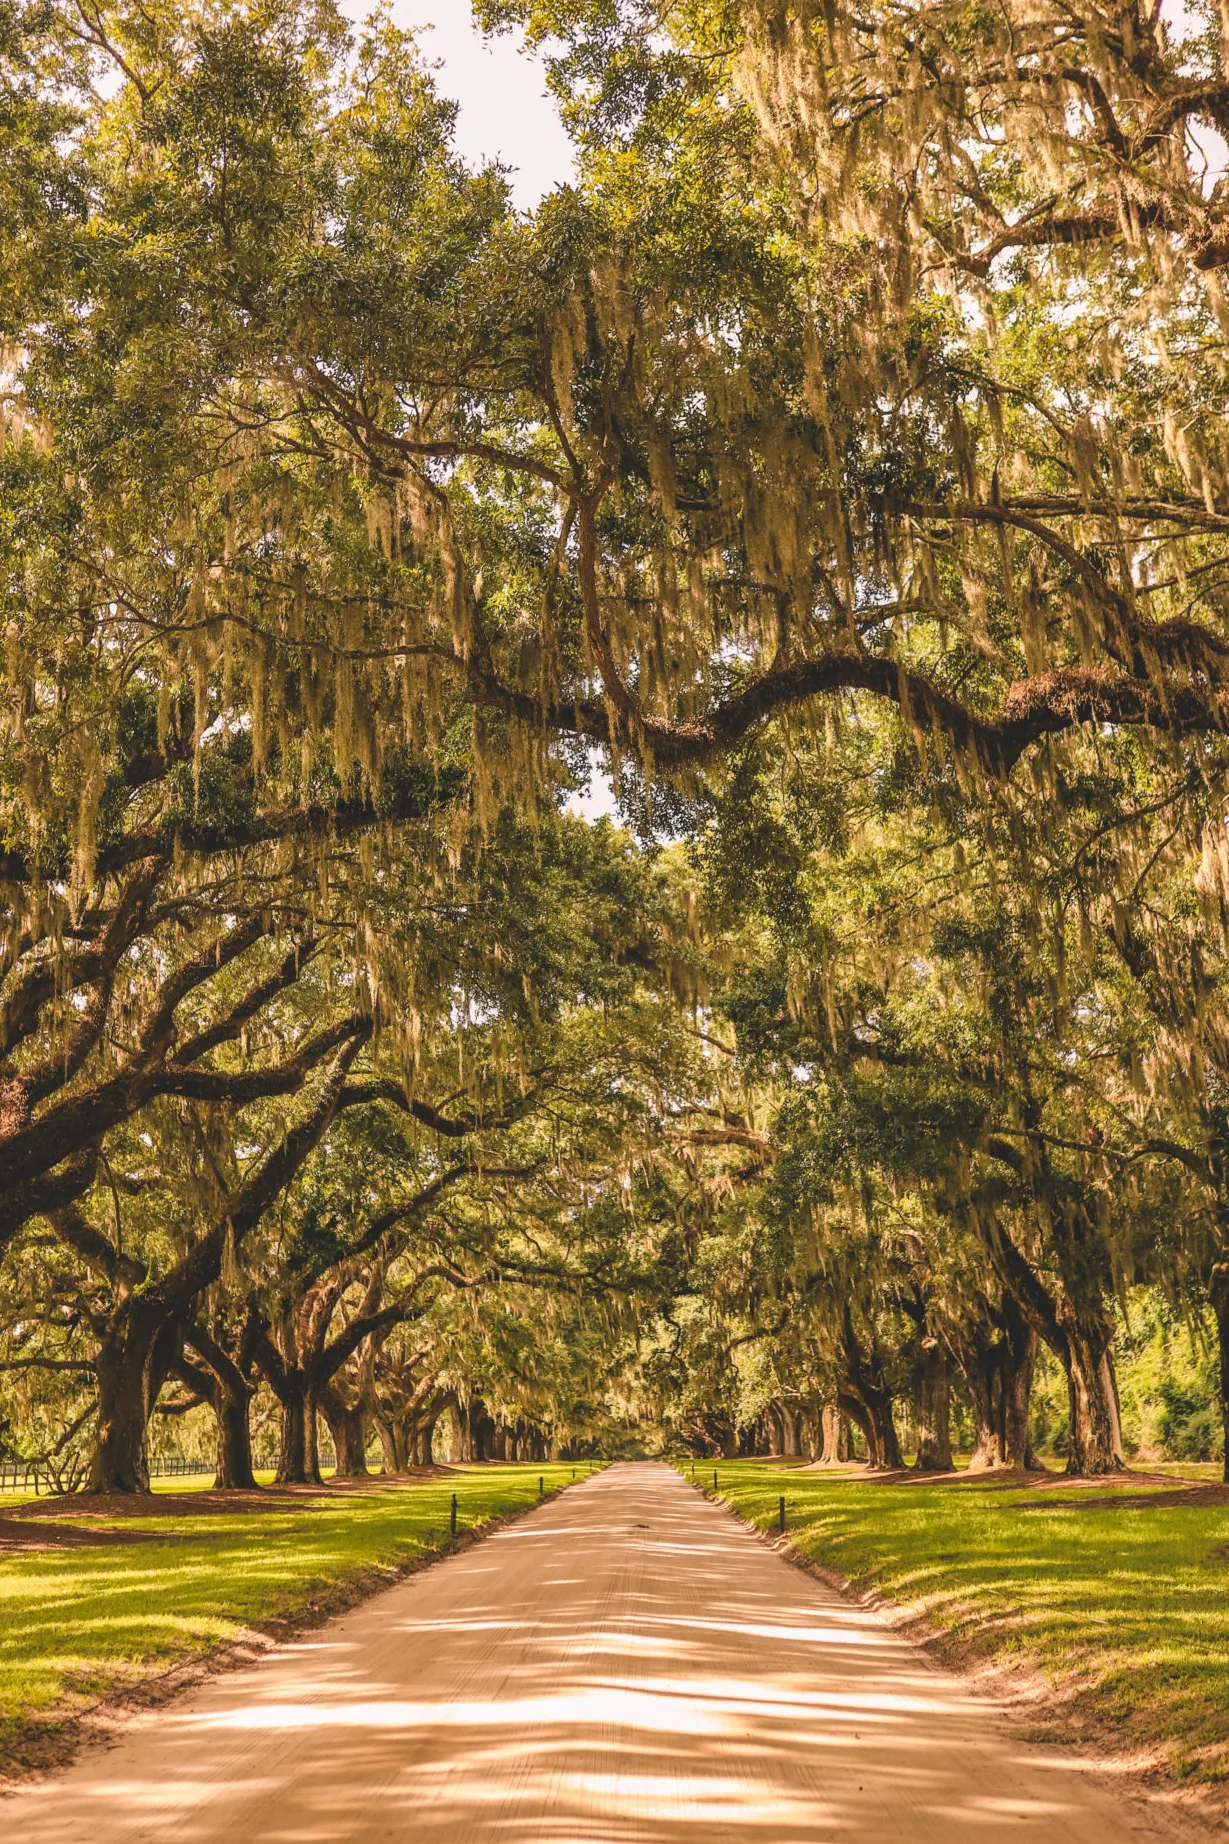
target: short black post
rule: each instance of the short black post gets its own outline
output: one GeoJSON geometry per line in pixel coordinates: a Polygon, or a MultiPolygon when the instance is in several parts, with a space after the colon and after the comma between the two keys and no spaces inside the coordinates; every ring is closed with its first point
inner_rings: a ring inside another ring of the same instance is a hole
{"type": "Polygon", "coordinates": [[[785,1497],[781,1496],[779,1500],[779,1531],[784,1534],[786,1527],[786,1504],[785,1497]]]}
{"type": "Polygon", "coordinates": [[[717,1469],[714,1467],[713,1480],[713,1488],[715,1494],[718,1490],[718,1478],[717,1469]]]}
{"type": "Polygon", "coordinates": [[[539,1481],[539,1498],[543,1497],[544,1493],[544,1480],[543,1476],[540,1476],[539,1481]]]}
{"type": "Polygon", "coordinates": [[[454,1492],[451,1497],[450,1522],[450,1536],[455,1537],[457,1530],[457,1513],[458,1505],[457,1496],[454,1492]]]}

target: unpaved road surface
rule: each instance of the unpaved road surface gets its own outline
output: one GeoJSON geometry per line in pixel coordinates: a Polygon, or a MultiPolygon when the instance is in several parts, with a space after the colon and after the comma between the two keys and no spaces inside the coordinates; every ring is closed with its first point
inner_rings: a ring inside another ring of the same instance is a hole
{"type": "Polygon", "coordinates": [[[871,1613],[851,1606],[798,1572],[665,1466],[617,1465],[464,1553],[424,1572],[251,1668],[223,1676],[82,1759],[68,1775],[0,1802],[0,1837],[8,1844],[559,1844],[975,1844],[1119,1844],[1123,1836],[1170,1837],[1142,1808],[1109,1795],[1080,1763],[1024,1746],[957,1679],[935,1669],[871,1613]]]}

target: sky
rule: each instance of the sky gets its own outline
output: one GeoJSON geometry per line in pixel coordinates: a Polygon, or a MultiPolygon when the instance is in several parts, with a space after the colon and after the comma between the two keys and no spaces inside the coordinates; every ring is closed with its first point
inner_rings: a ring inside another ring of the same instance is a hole
{"type": "MultiPolygon", "coordinates": [[[[420,42],[427,57],[442,64],[436,75],[440,90],[461,104],[457,135],[459,151],[468,159],[496,158],[512,168],[511,182],[516,205],[530,209],[554,186],[569,179],[573,171],[571,147],[546,88],[542,63],[521,51],[519,33],[487,40],[473,26],[469,0],[393,0],[393,14],[399,25],[422,30],[420,42]]],[[[367,11],[366,5],[352,4],[346,9],[357,18],[367,11]]]]}

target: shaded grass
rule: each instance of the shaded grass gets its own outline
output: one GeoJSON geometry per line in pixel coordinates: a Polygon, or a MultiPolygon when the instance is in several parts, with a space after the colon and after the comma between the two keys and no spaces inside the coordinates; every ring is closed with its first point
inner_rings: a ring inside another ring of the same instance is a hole
{"type": "MultiPolygon", "coordinates": [[[[1088,1494],[1056,1480],[1040,1506],[1037,1489],[1005,1490],[984,1475],[934,1485],[875,1483],[855,1474],[820,1475],[728,1462],[717,1466],[720,1495],[759,1528],[776,1529],[780,1494],[786,1497],[788,1535],[793,1546],[826,1568],[919,1611],[929,1626],[1006,1665],[1030,1663],[1046,1674],[1063,1712],[1063,1733],[1091,1733],[1140,1750],[1174,1775],[1212,1782],[1229,1780],[1229,1506],[1167,1504],[1156,1508],[1087,1503],[1088,1494]]],[[[697,1475],[712,1495],[712,1462],[697,1475]]]]}
{"type": "MultiPolygon", "coordinates": [[[[446,1477],[316,1493],[262,1508],[121,1520],[123,1530],[156,1533],[152,1541],[87,1549],[0,1552],[0,1765],[20,1766],[44,1757],[36,1730],[130,1687],[151,1674],[241,1640],[251,1629],[303,1622],[364,1580],[376,1584],[447,1542],[451,1494],[456,1493],[461,1531],[537,1501],[540,1476],[548,1492],[570,1481],[571,1464],[459,1468],[446,1477]]],[[[35,1520],[46,1501],[23,1497],[21,1504],[35,1520]]],[[[166,1481],[182,1492],[189,1480],[166,1481]]]]}

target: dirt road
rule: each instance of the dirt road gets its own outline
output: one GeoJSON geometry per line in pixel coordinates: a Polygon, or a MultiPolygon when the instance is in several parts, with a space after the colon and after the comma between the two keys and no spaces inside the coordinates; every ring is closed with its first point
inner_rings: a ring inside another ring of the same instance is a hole
{"type": "Polygon", "coordinates": [[[664,1466],[615,1466],[487,1541],[387,1592],[350,1615],[173,1705],[53,1783],[0,1803],[0,1836],[14,1844],[555,1844],[924,1844],[999,1844],[1120,1844],[1121,1836],[1166,1837],[1142,1811],[1104,1793],[1079,1765],[1016,1743],[986,1708],[878,1622],[812,1583],[664,1466]]]}

